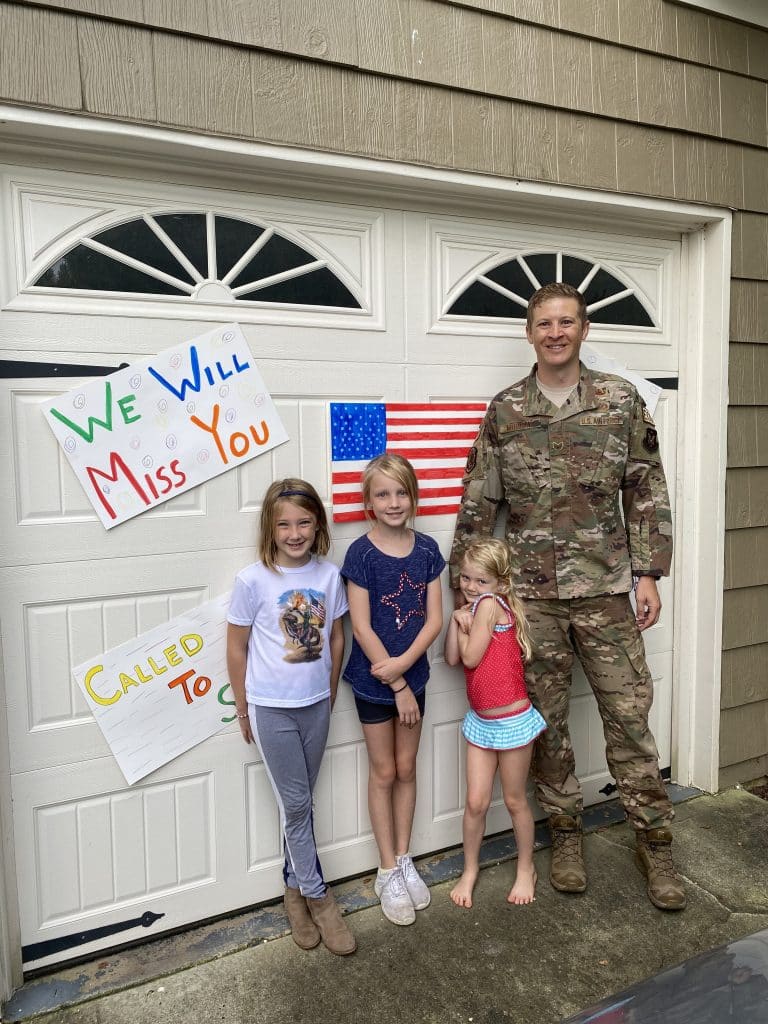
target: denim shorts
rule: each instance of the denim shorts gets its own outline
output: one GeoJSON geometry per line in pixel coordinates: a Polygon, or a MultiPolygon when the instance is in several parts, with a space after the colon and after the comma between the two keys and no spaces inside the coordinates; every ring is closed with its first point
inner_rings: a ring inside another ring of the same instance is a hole
{"type": "MultiPolygon", "coordinates": [[[[361,724],[378,724],[399,718],[396,704],[380,703],[364,700],[355,695],[355,702],[361,724]]],[[[425,689],[415,697],[420,714],[423,718],[425,707],[425,689]]]]}

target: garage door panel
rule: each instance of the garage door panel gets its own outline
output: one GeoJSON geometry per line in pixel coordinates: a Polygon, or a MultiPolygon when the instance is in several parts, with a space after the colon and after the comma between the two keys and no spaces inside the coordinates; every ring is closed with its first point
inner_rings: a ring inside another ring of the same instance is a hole
{"type": "MultiPolygon", "coordinates": [[[[103,936],[92,943],[77,943],[53,956],[53,962],[65,960],[114,943],[148,935],[137,920],[147,910],[164,916],[152,926],[151,935],[186,922],[189,902],[192,898],[202,918],[222,911],[220,888],[227,889],[228,871],[236,869],[230,852],[215,845],[215,813],[234,812],[234,802],[225,795],[226,779],[216,791],[215,772],[188,764],[186,778],[154,780],[127,793],[110,757],[98,762],[98,787],[88,785],[92,765],[73,766],[70,770],[18,776],[13,780],[15,834],[34,854],[17,863],[20,890],[28,895],[22,906],[22,942],[25,946],[78,935],[96,928],[116,928],[111,944],[103,936]],[[137,923],[126,931],[117,927],[127,920],[137,923]]],[[[26,955],[25,966],[43,966],[50,958],[26,955]]],[[[230,902],[239,906],[249,897],[241,891],[228,893],[230,902]]],[[[238,835],[229,837],[233,851],[238,845],[238,835]]]]}
{"type": "Polygon", "coordinates": [[[189,552],[186,558],[160,554],[145,560],[140,572],[141,589],[137,590],[137,564],[131,559],[79,562],[76,573],[70,564],[36,566],[6,571],[3,592],[7,629],[5,646],[10,742],[14,765],[20,772],[102,756],[109,750],[72,676],[70,669],[230,589],[236,572],[253,557],[252,550],[189,552]],[[43,591],[48,600],[38,600],[43,591]]]}
{"type": "Polygon", "coordinates": [[[343,743],[330,739],[315,792],[316,839],[321,852],[340,843],[358,842],[361,838],[367,840],[371,838],[371,827],[367,807],[367,800],[361,798],[367,791],[368,767],[366,750],[358,722],[356,739],[343,743]]]}
{"type": "MultiPolygon", "coordinates": [[[[71,668],[229,589],[236,572],[255,558],[258,518],[264,492],[273,479],[296,475],[310,480],[330,508],[329,411],[330,401],[483,401],[529,371],[533,354],[519,323],[493,323],[446,318],[446,303],[471,271],[507,245],[581,249],[610,262],[650,299],[663,324],[636,334],[596,324],[589,339],[600,351],[643,372],[675,373],[677,354],[671,306],[680,240],[625,238],[569,227],[503,223],[468,217],[374,209],[236,194],[231,210],[268,207],[285,231],[302,231],[308,250],[322,249],[338,262],[341,275],[365,291],[364,311],[282,308],[255,310],[255,304],[205,300],[194,312],[161,296],[156,300],[27,292],[2,310],[6,358],[109,367],[132,362],[203,333],[206,324],[240,319],[254,359],[289,431],[290,441],[108,532],[102,528],[40,413],[39,402],[75,384],[62,376],[15,381],[0,390],[0,458],[14,493],[1,507],[0,552],[6,566],[0,579],[16,844],[24,944],[70,936],[101,927],[115,930],[55,953],[27,956],[29,968],[80,956],[277,897],[282,891],[283,850],[278,810],[256,746],[244,744],[235,722],[133,786],[127,786],[71,674],[71,668]],[[146,930],[140,925],[144,913],[163,915],[146,930]]],[[[432,666],[418,765],[418,794],[412,849],[419,854],[459,844],[465,794],[466,745],[459,728],[467,706],[463,671],[444,664],[441,636],[429,652],[432,666]]],[[[378,857],[367,808],[368,757],[349,685],[342,681],[315,795],[315,836],[328,880],[374,870],[378,857]]],[[[577,671],[571,722],[587,803],[600,800],[607,781],[601,726],[593,697],[577,671]]],[[[665,580],[661,586],[666,615],[645,638],[658,695],[652,718],[661,749],[669,740],[673,593],[665,580]]],[[[199,189],[121,184],[132,217],[149,191],[166,190],[174,209],[210,199],[199,189]]],[[[665,466],[674,481],[676,398],[665,393],[657,417],[665,466]]],[[[416,527],[434,537],[445,557],[449,554],[455,518],[419,517],[416,527]]],[[[333,524],[332,558],[338,565],[365,523],[333,524]]],[[[507,830],[510,823],[496,783],[487,832],[507,830]]],[[[93,179],[68,185],[80,205],[108,186],[93,179]]],[[[44,202],[65,186],[45,173],[44,202]]],[[[443,577],[446,621],[454,600],[443,577]]],[[[47,240],[42,238],[30,259],[41,261],[47,240]]]]}

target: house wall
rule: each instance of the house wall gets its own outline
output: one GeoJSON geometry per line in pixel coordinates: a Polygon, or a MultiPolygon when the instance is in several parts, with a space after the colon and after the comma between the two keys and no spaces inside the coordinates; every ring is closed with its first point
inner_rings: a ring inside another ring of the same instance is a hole
{"type": "Polygon", "coordinates": [[[0,4],[0,101],[257,140],[518,178],[726,206],[735,210],[732,261],[730,375],[720,780],[724,786],[768,773],[768,31],[660,0],[260,0],[31,0],[0,4]]]}

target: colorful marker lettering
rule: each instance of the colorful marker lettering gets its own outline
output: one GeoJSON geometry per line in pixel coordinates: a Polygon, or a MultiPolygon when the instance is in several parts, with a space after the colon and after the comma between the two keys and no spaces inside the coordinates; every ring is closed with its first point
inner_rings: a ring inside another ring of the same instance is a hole
{"type": "Polygon", "coordinates": [[[172,680],[167,684],[169,689],[172,689],[180,685],[183,691],[186,704],[188,705],[192,703],[193,699],[189,692],[187,684],[188,680],[195,674],[193,670],[189,670],[172,680]]]}
{"type": "MultiPolygon", "coordinates": [[[[252,441],[259,446],[266,444],[269,438],[269,428],[266,421],[262,420],[258,428],[252,424],[248,426],[248,434],[240,431],[233,432],[227,440],[227,446],[231,454],[236,458],[241,458],[248,453],[252,441]]],[[[191,422],[205,431],[211,434],[221,459],[225,466],[229,464],[229,459],[224,442],[219,432],[220,406],[216,402],[213,407],[211,424],[207,424],[194,414],[190,418],[191,422]]]]}
{"type": "Polygon", "coordinates": [[[182,377],[178,387],[169,381],[158,371],[152,367],[148,367],[148,372],[164,387],[179,400],[183,402],[188,390],[199,394],[201,386],[201,375],[204,375],[209,385],[213,386],[218,380],[223,381],[232,376],[235,372],[239,373],[249,368],[250,363],[239,364],[236,353],[232,355],[233,370],[226,371],[219,360],[215,362],[215,373],[213,367],[207,366],[201,368],[196,345],[191,345],[189,350],[190,356],[190,372],[188,377],[182,377]]]}
{"type": "Polygon", "coordinates": [[[105,697],[97,693],[93,687],[93,678],[104,670],[104,665],[96,665],[89,669],[83,682],[88,693],[94,701],[96,703],[102,706],[108,706],[113,704],[119,700],[122,695],[121,690],[116,690],[111,697],[105,697]]]}
{"type": "MultiPolygon", "coordinates": [[[[96,427],[101,427],[111,433],[113,422],[113,413],[112,390],[111,381],[105,381],[104,403],[105,407],[104,418],[100,419],[95,416],[89,416],[86,427],[80,426],[57,409],[51,408],[51,414],[89,443],[93,442],[96,427]]],[[[140,414],[133,415],[133,404],[136,400],[134,393],[120,398],[117,402],[123,420],[127,425],[142,418],[140,414]]]]}

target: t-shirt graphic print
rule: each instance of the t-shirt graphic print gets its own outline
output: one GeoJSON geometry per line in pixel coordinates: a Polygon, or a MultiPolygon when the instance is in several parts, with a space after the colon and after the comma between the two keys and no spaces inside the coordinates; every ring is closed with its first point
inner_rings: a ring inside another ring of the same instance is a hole
{"type": "Polygon", "coordinates": [[[279,618],[280,626],[285,638],[285,653],[283,660],[290,663],[315,661],[321,657],[323,649],[323,628],[326,618],[325,592],[310,589],[304,590],[292,589],[282,593],[278,598],[279,618]]]}

